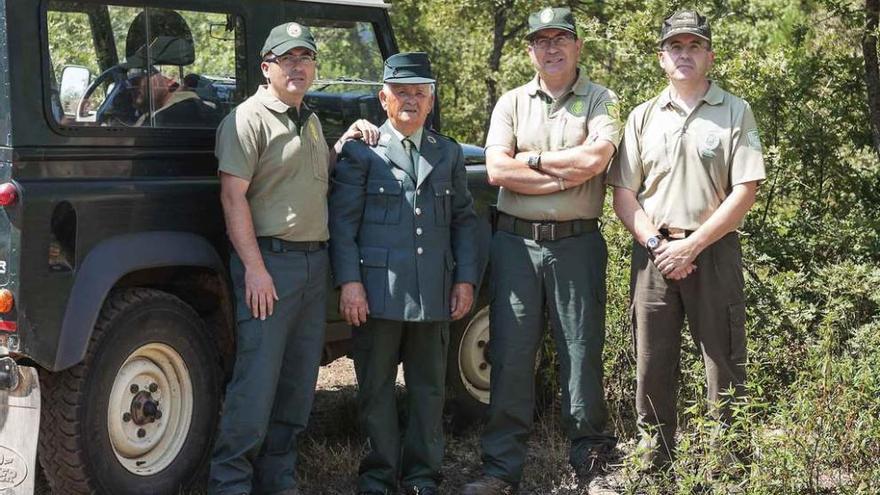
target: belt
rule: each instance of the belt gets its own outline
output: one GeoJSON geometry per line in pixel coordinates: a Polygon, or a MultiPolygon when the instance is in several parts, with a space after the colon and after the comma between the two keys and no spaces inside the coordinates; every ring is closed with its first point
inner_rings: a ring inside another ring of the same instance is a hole
{"type": "Polygon", "coordinates": [[[319,251],[326,248],[327,244],[325,241],[289,241],[272,237],[257,237],[257,242],[260,247],[275,252],[286,252],[290,251],[307,252],[319,251]]]}
{"type": "Polygon", "coordinates": [[[538,222],[521,219],[499,211],[496,229],[536,241],[552,241],[598,230],[598,219],[581,219],[557,222],[551,221],[538,222]]]}
{"type": "Polygon", "coordinates": [[[685,238],[694,233],[694,230],[689,230],[674,228],[661,228],[657,230],[664,237],[668,239],[681,239],[685,238]]]}

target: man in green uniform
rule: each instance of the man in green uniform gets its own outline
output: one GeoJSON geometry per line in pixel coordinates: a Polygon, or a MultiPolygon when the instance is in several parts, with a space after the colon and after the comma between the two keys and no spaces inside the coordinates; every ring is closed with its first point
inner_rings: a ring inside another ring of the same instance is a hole
{"type": "Polygon", "coordinates": [[[684,317],[705,364],[709,400],[716,405],[723,399],[723,392],[732,388],[739,394],[746,375],[745,309],[740,244],[736,230],[754,201],[758,184],[765,176],[760,141],[755,120],[748,103],[726,92],[706,77],[714,61],[708,20],[695,11],[682,10],[665,19],[661,30],[659,60],[670,85],[658,96],[638,106],[629,116],[618,157],[609,174],[608,181],[614,188],[614,209],[634,237],[631,286],[633,331],[637,353],[637,413],[644,432],[642,443],[648,460],[655,468],[669,463],[677,425],[676,394],[682,328],[684,317]]]}
{"type": "Polygon", "coordinates": [[[529,16],[528,53],[537,73],[532,81],[503,95],[494,109],[486,144],[486,160],[490,183],[500,185],[497,226],[491,249],[493,291],[490,316],[491,402],[482,441],[484,477],[466,486],[463,493],[471,495],[508,493],[514,491],[521,478],[533,418],[534,396],[534,365],[548,317],[558,351],[562,389],[562,421],[571,442],[569,461],[584,480],[602,472],[606,455],[616,442],[606,431],[607,413],[604,397],[601,355],[604,346],[606,246],[597,224],[604,202],[604,174],[619,140],[618,102],[615,93],[588,80],[585,69],[577,67],[582,46],[569,8],[546,8],[529,16]]]}
{"type": "Polygon", "coordinates": [[[357,141],[346,144],[334,172],[330,201],[331,255],[336,283],[341,286],[340,313],[353,327],[353,355],[358,381],[359,417],[369,440],[369,454],[361,461],[358,492],[362,494],[396,494],[399,479],[406,494],[436,495],[443,453],[442,411],[449,321],[462,318],[472,307],[474,286],[479,278],[476,239],[476,216],[467,186],[467,176],[462,149],[456,142],[423,127],[433,107],[433,78],[426,53],[398,53],[385,61],[384,86],[378,97],[388,116],[377,147],[371,148],[357,141]],[[407,391],[407,423],[401,439],[394,389],[397,366],[402,360],[407,391]]]}
{"type": "MultiPolygon", "coordinates": [[[[305,428],[311,407],[324,339],[326,296],[329,262],[325,245],[329,235],[326,197],[330,162],[336,158],[325,142],[319,120],[301,101],[315,77],[316,45],[308,27],[292,22],[273,28],[263,45],[261,69],[267,82],[222,121],[217,131],[216,152],[219,163],[221,198],[229,237],[234,249],[229,263],[234,288],[237,326],[237,353],[233,376],[228,386],[219,431],[211,462],[209,494],[298,494],[295,484],[296,436],[305,428]]],[[[346,139],[372,136],[373,128],[360,121],[352,125],[336,145],[338,149],[346,139]]]]}

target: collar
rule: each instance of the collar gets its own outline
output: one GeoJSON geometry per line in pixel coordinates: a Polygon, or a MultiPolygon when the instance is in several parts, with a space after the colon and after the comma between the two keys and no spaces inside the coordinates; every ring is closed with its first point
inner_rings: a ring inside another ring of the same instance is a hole
{"type": "MultiPolygon", "coordinates": [[[[575,81],[571,88],[560,98],[564,98],[569,92],[579,96],[583,96],[588,94],[589,90],[590,81],[585,69],[581,66],[578,66],[577,71],[577,76],[575,81]]],[[[540,86],[540,75],[536,73],[534,77],[526,85],[526,90],[528,95],[533,97],[540,93],[541,94],[549,96],[540,86]]]]}
{"type": "Polygon", "coordinates": [[[388,121],[388,127],[401,143],[402,143],[405,138],[409,138],[410,141],[413,142],[417,150],[420,151],[421,144],[423,132],[423,127],[421,126],[413,133],[409,136],[406,136],[396,129],[390,119],[388,121]]]}
{"type": "MultiPolygon", "coordinates": [[[[268,109],[276,113],[286,113],[291,107],[270,93],[268,89],[267,85],[260,85],[255,94],[258,101],[268,109]]],[[[300,106],[299,113],[304,115],[311,112],[303,100],[300,106]]]]}
{"type": "MultiPolygon", "coordinates": [[[[709,80],[709,87],[707,91],[701,99],[706,104],[715,106],[723,103],[724,97],[724,92],[713,80],[709,80]]],[[[673,103],[671,96],[672,85],[668,85],[663,91],[658,98],[657,105],[662,108],[666,108],[673,103]]]]}

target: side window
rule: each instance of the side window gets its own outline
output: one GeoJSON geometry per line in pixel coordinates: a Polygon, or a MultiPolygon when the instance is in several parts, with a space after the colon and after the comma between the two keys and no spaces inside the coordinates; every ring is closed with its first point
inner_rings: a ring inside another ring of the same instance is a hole
{"type": "Polygon", "coordinates": [[[52,71],[50,85],[52,115],[59,124],[66,126],[191,128],[213,128],[243,98],[235,77],[244,70],[236,65],[236,50],[243,41],[240,17],[226,14],[163,9],[75,3],[54,0],[49,3],[47,18],[49,57],[52,71]]]}
{"type": "Polygon", "coordinates": [[[354,120],[353,116],[362,116],[377,124],[385,121],[385,115],[378,103],[376,96],[382,85],[383,59],[373,25],[367,22],[343,21],[320,19],[301,19],[302,23],[309,26],[316,40],[318,51],[317,77],[306,99],[306,103],[319,114],[325,135],[331,142],[340,136],[354,120]]]}

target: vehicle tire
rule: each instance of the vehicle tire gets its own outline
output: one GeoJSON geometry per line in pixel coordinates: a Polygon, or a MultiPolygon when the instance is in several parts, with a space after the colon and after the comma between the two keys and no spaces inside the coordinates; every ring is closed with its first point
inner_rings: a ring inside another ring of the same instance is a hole
{"type": "Polygon", "coordinates": [[[220,409],[221,369],[217,351],[200,318],[192,308],[173,295],[153,289],[128,289],[111,294],[105,303],[93,332],[85,358],[80,364],[62,372],[45,374],[44,381],[39,457],[53,491],[60,494],[177,494],[205,471],[220,409]]]}
{"type": "MultiPolygon", "coordinates": [[[[469,321],[453,323],[450,329],[450,343],[447,360],[447,383],[451,393],[451,405],[454,425],[457,430],[484,421],[489,406],[491,365],[489,318],[489,306],[483,306],[469,321]]],[[[536,360],[535,369],[536,391],[536,412],[543,411],[550,402],[548,398],[552,399],[549,393],[556,389],[552,387],[548,390],[539,371],[550,362],[543,358],[544,352],[539,350],[536,360]]]]}
{"type": "Polygon", "coordinates": [[[447,383],[451,393],[451,405],[453,409],[453,416],[456,423],[462,425],[478,422],[484,419],[489,403],[489,388],[491,368],[489,353],[489,306],[485,306],[475,313],[471,319],[463,322],[454,322],[450,328],[450,342],[447,359],[447,383]]]}

